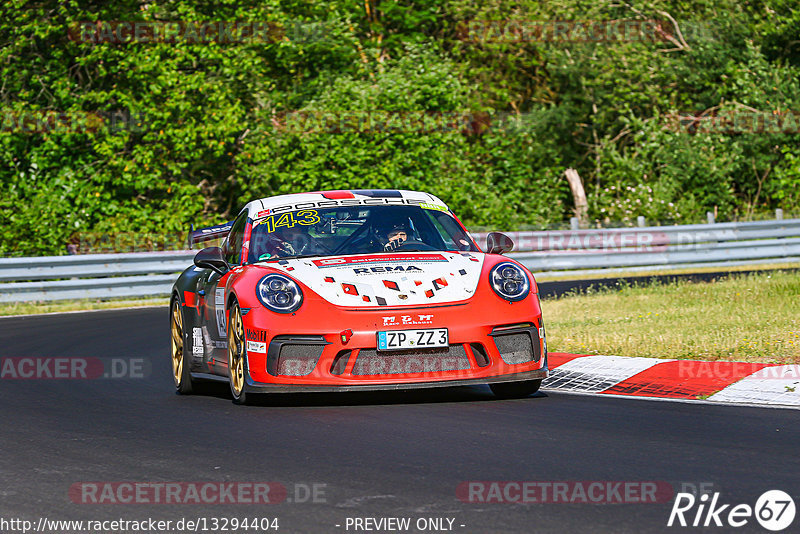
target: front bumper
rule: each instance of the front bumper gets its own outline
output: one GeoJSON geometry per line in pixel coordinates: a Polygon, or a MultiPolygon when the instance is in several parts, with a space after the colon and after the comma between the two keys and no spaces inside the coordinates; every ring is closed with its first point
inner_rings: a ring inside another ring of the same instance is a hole
{"type": "Polygon", "coordinates": [[[308,299],[296,314],[280,315],[260,307],[251,308],[243,317],[248,341],[256,342],[247,353],[248,375],[246,379],[246,390],[256,392],[394,390],[544,379],[547,375],[546,348],[538,299],[533,295],[523,301],[511,303],[495,298],[476,298],[460,303],[421,307],[371,308],[349,308],[333,306],[319,299],[308,299]],[[427,349],[412,351],[377,351],[377,332],[383,330],[443,328],[448,328],[450,346],[445,349],[427,349]]]}
{"type": "Polygon", "coordinates": [[[385,391],[432,388],[466,386],[543,379],[548,377],[548,370],[546,366],[542,368],[532,371],[479,379],[449,380],[440,380],[429,382],[395,382],[332,386],[326,385],[295,385],[291,386],[259,383],[255,382],[249,377],[246,381],[246,391],[254,393],[294,393],[341,392],[376,391],[385,391]]]}

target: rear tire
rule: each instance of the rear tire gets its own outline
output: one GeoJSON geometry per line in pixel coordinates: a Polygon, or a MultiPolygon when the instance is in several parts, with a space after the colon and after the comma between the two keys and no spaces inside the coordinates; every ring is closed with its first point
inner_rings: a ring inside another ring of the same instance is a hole
{"type": "Polygon", "coordinates": [[[186,355],[186,337],[184,329],[185,322],[182,307],[178,297],[174,297],[171,304],[170,313],[171,337],[171,348],[173,376],[176,392],[180,394],[188,394],[192,393],[194,384],[190,372],[189,367],[190,363],[186,355]]]}
{"type": "Polygon", "coordinates": [[[522,398],[530,396],[538,391],[542,382],[542,379],[516,382],[510,382],[490,384],[490,389],[497,398],[504,399],[522,398]]]}
{"type": "Polygon", "coordinates": [[[228,349],[228,358],[229,380],[230,388],[234,404],[247,405],[250,400],[245,390],[246,378],[248,375],[245,334],[243,324],[240,307],[237,302],[234,302],[230,309],[227,333],[228,349]]]}

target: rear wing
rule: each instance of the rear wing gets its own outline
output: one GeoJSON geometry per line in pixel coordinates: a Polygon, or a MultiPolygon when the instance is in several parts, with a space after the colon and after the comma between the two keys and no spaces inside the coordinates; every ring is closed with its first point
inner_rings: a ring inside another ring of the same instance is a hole
{"type": "Polygon", "coordinates": [[[194,243],[198,243],[226,237],[229,234],[233,221],[231,221],[226,223],[210,227],[202,228],[195,230],[193,224],[189,233],[188,244],[190,249],[192,248],[194,243]]]}

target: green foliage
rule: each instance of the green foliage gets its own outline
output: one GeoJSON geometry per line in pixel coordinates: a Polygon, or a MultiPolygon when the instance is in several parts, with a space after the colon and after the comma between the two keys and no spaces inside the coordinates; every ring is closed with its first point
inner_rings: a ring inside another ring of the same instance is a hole
{"type": "Polygon", "coordinates": [[[720,219],[753,218],[779,207],[797,214],[800,197],[800,131],[694,131],[672,120],[673,114],[800,113],[800,67],[797,30],[800,13],[794,1],[746,2],[740,0],[648,1],[621,3],[580,1],[368,0],[364,2],[288,0],[112,2],[8,0],[0,26],[0,255],[63,254],[67,243],[84,235],[177,234],[195,226],[230,220],[245,202],[260,196],[332,188],[406,188],[430,191],[448,202],[466,225],[508,229],[555,224],[571,216],[572,199],[563,172],[572,166],[584,179],[592,220],[616,223],[644,215],[651,221],[698,222],[707,210],[716,210],[720,219]],[[249,21],[269,24],[268,38],[238,42],[87,42],[80,38],[86,21],[249,21]],[[661,20],[671,39],[590,40],[522,39],[479,31],[483,27],[503,28],[509,21],[531,25],[565,21],[606,21],[610,20],[661,20]],[[48,117],[62,126],[34,124],[48,117]],[[683,30],[680,40],[672,20],[683,30]]]}

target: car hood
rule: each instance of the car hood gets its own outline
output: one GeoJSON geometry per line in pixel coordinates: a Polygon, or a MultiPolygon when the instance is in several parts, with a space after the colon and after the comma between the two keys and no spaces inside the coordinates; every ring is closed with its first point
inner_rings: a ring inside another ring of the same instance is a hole
{"type": "Polygon", "coordinates": [[[483,253],[463,252],[412,252],[406,253],[390,253],[282,260],[276,264],[270,261],[269,265],[300,281],[330,303],[342,306],[365,307],[376,306],[427,305],[462,301],[474,296],[478,284],[484,260],[483,253]]]}

